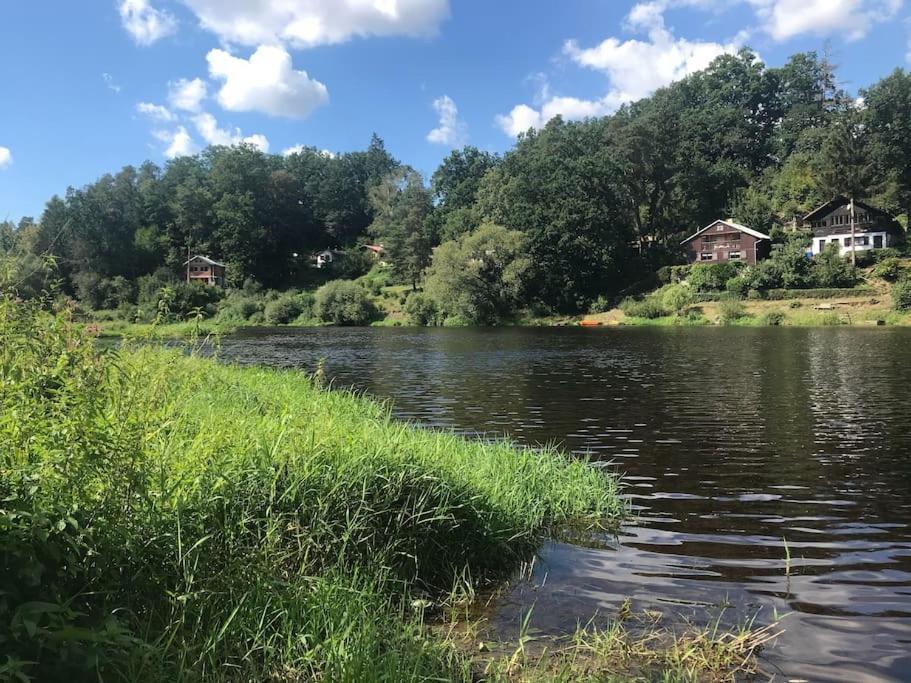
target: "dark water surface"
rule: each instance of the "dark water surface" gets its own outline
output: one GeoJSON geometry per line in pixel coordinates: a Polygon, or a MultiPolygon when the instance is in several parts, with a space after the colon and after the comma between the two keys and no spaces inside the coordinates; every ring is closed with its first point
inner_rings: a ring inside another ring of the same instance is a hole
{"type": "Polygon", "coordinates": [[[586,453],[627,475],[628,493],[637,516],[616,538],[606,537],[586,547],[554,542],[543,548],[531,585],[520,585],[498,606],[493,623],[514,637],[522,611],[535,604],[531,625],[540,633],[567,633],[596,614],[613,614],[628,596],[635,608],[656,610],[701,622],[720,615],[733,622],[757,614],[760,624],[786,612],[785,633],[764,656],[764,669],[781,677],[815,680],[911,680],[911,329],[724,329],[550,329],[454,330],[357,329],[253,330],[223,340],[222,357],[234,361],[313,370],[322,357],[336,385],[352,386],[393,401],[395,415],[471,434],[506,436],[525,444],[557,443],[572,453],[586,453]],[[788,574],[785,541],[791,557],[788,574]]]}

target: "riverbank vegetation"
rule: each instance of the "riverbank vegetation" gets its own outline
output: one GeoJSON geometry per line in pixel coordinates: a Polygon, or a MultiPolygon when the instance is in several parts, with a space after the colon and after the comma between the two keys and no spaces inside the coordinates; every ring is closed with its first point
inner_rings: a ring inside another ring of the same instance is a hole
{"type": "Polygon", "coordinates": [[[396,422],[383,405],[345,391],[324,389],[319,371],[312,378],[297,372],[232,367],[175,350],[150,347],[101,348],[67,310],[54,312],[4,295],[0,305],[0,680],[247,681],[355,680],[446,681],[631,680],[728,680],[752,668],[770,630],[701,628],[684,624],[637,624],[627,605],[566,639],[537,639],[525,629],[514,640],[493,641],[476,616],[480,596],[498,588],[528,562],[546,536],[565,532],[606,533],[626,513],[615,476],[549,449],[532,450],[503,443],[473,441],[396,422]]]}
{"type": "Polygon", "coordinates": [[[428,180],[390,154],[376,135],[365,150],[331,155],[310,147],[285,156],[265,154],[249,146],[212,147],[197,155],[173,159],[163,169],[150,162],[124,169],[49,201],[40,219],[0,224],[0,251],[15,259],[23,282],[19,293],[46,291],[53,282],[61,294],[77,300],[88,318],[113,315],[129,323],[203,316],[236,325],[286,321],[292,323],[362,323],[367,319],[406,324],[496,324],[605,310],[625,297],[654,287],[659,269],[681,262],[680,240],[719,217],[730,217],[773,236],[780,250],[773,263],[742,271],[731,286],[743,296],[777,287],[842,287],[855,276],[836,254],[815,259],[793,283],[775,268],[785,262],[796,268],[804,247],[786,233],[793,220],[839,192],[870,201],[906,223],[911,206],[911,75],[900,69],[856,94],[840,90],[834,66],[814,53],[795,54],[782,67],[768,68],[750,50],[717,58],[709,67],[605,117],[578,122],[554,119],[539,130],[528,130],[502,157],[470,147],[453,151],[428,180]],[[375,312],[359,301],[352,316],[320,316],[311,299],[328,281],[354,280],[372,297],[375,312]],[[180,285],[188,253],[203,253],[227,263],[227,297],[180,285]],[[310,255],[330,247],[335,251],[330,265],[316,269],[310,255]]]}
{"type": "Polygon", "coordinates": [[[534,451],[502,444],[474,442],[397,423],[383,406],[342,391],[325,391],[301,373],[235,368],[161,349],[102,350],[66,313],[51,315],[6,296],[0,300],[0,641],[3,645],[0,678],[23,680],[101,679],[108,680],[466,680],[468,661],[443,640],[430,637],[422,624],[456,585],[474,589],[502,580],[533,553],[544,534],[565,524],[606,525],[622,514],[616,478],[550,450],[534,451]]]}

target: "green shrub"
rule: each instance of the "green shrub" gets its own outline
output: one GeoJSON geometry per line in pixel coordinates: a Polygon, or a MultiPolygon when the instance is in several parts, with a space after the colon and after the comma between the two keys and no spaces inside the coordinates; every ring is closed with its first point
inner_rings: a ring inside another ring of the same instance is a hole
{"type": "Polygon", "coordinates": [[[692,265],[678,265],[676,266],[664,266],[658,269],[656,275],[660,285],[677,284],[687,279],[692,268],[692,265]]]}
{"type": "Polygon", "coordinates": [[[859,280],[859,275],[856,269],[847,258],[841,256],[837,245],[831,245],[814,257],[810,271],[812,284],[819,288],[840,288],[853,287],[859,280]]]}
{"type": "Polygon", "coordinates": [[[647,297],[643,299],[628,298],[621,303],[620,308],[626,316],[636,318],[654,319],[669,315],[670,311],[663,306],[655,297],[647,297]]]}
{"type": "Polygon", "coordinates": [[[610,298],[609,299],[603,295],[599,295],[592,303],[588,312],[595,314],[604,313],[612,309],[610,298]]]}
{"type": "Polygon", "coordinates": [[[802,289],[774,289],[764,292],[765,298],[771,300],[783,300],[803,298],[804,299],[814,298],[825,299],[849,297],[864,297],[876,294],[875,290],[869,287],[854,287],[852,288],[824,288],[802,289]]]}
{"type": "Polygon", "coordinates": [[[264,316],[267,323],[275,325],[287,324],[298,318],[302,311],[300,306],[295,296],[290,295],[269,302],[264,309],[264,316]]]}
{"type": "Polygon", "coordinates": [[[698,292],[721,291],[725,290],[728,281],[737,276],[744,265],[738,261],[712,264],[700,263],[693,265],[687,278],[687,282],[693,290],[698,292]]]}
{"type": "Polygon", "coordinates": [[[892,285],[891,291],[893,306],[894,310],[903,311],[911,309],[911,280],[901,280],[892,285]]]}
{"type": "Polygon", "coordinates": [[[660,294],[662,304],[664,307],[677,313],[682,313],[687,307],[695,302],[694,293],[689,287],[678,284],[676,285],[669,285],[656,293],[656,297],[660,294]]]}
{"type": "Polygon", "coordinates": [[[900,249],[892,247],[870,250],[867,253],[871,255],[872,260],[876,263],[880,263],[886,260],[901,258],[902,252],[900,249]]]}
{"type": "Polygon", "coordinates": [[[315,296],[314,310],[317,318],[324,322],[346,326],[357,326],[369,324],[379,314],[370,294],[361,286],[355,282],[343,280],[335,280],[327,283],[318,289],[315,296]]]}
{"type": "Polygon", "coordinates": [[[769,311],[760,318],[761,325],[772,326],[779,326],[783,324],[785,320],[785,314],[781,311],[769,311]]]}
{"type": "Polygon", "coordinates": [[[423,326],[434,326],[438,324],[440,314],[434,301],[421,292],[412,292],[408,297],[405,303],[404,310],[409,322],[414,325],[423,326]]]}
{"type": "Polygon", "coordinates": [[[902,261],[896,257],[892,257],[880,261],[874,268],[872,272],[874,276],[881,278],[890,282],[894,282],[900,279],[904,271],[902,261]]]}
{"type": "Polygon", "coordinates": [[[793,309],[797,309],[802,307],[802,305],[801,301],[797,300],[791,300],[788,304],[789,308],[793,309]]]}
{"type": "Polygon", "coordinates": [[[727,299],[720,302],[718,308],[721,324],[732,324],[747,316],[744,305],[739,300],[727,299]]]}

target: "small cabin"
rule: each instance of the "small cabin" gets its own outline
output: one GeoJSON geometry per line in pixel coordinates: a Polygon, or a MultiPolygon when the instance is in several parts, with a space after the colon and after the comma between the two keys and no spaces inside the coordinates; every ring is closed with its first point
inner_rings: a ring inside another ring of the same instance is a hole
{"type": "Polygon", "coordinates": [[[311,260],[312,264],[317,268],[322,269],[330,266],[338,259],[342,258],[343,254],[341,251],[332,249],[326,249],[312,255],[311,260]]]}
{"type": "Polygon", "coordinates": [[[771,249],[771,237],[765,234],[730,220],[719,219],[685,239],[682,243],[689,263],[719,263],[731,261],[740,261],[750,264],[754,264],[768,256],[771,249]]]}
{"type": "Polygon", "coordinates": [[[849,255],[852,251],[861,252],[889,247],[900,243],[902,239],[902,230],[890,215],[881,210],[859,201],[852,202],[844,197],[837,197],[804,216],[804,225],[810,228],[813,234],[811,249],[813,255],[819,254],[831,245],[838,245],[841,255],[849,255]],[[852,235],[852,217],[853,219],[853,238],[852,235]]]}
{"type": "Polygon", "coordinates": [[[185,262],[187,282],[201,282],[205,284],[221,286],[225,286],[226,265],[218,262],[208,257],[200,255],[196,255],[185,262]]]}

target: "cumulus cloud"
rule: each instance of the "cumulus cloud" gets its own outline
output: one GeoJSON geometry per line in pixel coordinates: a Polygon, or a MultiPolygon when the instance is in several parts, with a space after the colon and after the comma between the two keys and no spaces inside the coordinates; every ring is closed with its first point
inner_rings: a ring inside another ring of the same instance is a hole
{"type": "Polygon", "coordinates": [[[184,0],[185,4],[195,13],[202,27],[214,33],[225,42],[250,45],[285,43],[301,48],[344,42],[355,36],[426,36],[435,34],[441,22],[449,16],[449,0],[258,0],[254,2],[215,0],[184,0]]]}
{"type": "MultiPolygon", "coordinates": [[[[608,38],[593,47],[584,48],[571,39],[564,44],[563,54],[580,67],[593,69],[606,74],[610,85],[608,92],[600,98],[590,99],[554,95],[546,82],[540,91],[536,108],[526,104],[517,105],[508,113],[497,116],[496,121],[502,130],[513,137],[531,127],[540,128],[557,114],[571,121],[611,113],[624,103],[640,99],[660,88],[706,67],[720,54],[733,53],[740,47],[737,39],[725,43],[693,41],[678,37],[665,25],[664,12],[671,6],[671,0],[657,0],[635,5],[627,16],[626,23],[630,30],[645,33],[648,40],[608,38]]],[[[712,0],[677,0],[674,5],[690,5],[709,6],[712,0]]]]}
{"type": "Polygon", "coordinates": [[[220,128],[214,116],[205,112],[193,116],[193,122],[197,131],[206,143],[213,145],[223,145],[230,146],[243,143],[250,144],[265,152],[269,151],[269,142],[263,134],[256,134],[248,136],[244,136],[238,127],[232,131],[220,128]]]}
{"type": "Polygon", "coordinates": [[[198,112],[201,108],[201,104],[207,94],[207,84],[199,78],[189,79],[182,78],[168,83],[168,100],[172,107],[182,110],[192,112],[198,112]]]}
{"type": "Polygon", "coordinates": [[[145,102],[140,102],[135,106],[138,112],[154,120],[162,122],[168,122],[173,121],[177,118],[168,108],[157,104],[145,102]]]}
{"type": "Polygon", "coordinates": [[[156,138],[167,145],[163,153],[166,158],[171,159],[182,156],[186,156],[194,154],[198,151],[198,147],[185,127],[181,125],[172,130],[160,130],[153,133],[156,138]]]}
{"type": "Polygon", "coordinates": [[[135,42],[140,45],[150,45],[165,37],[177,31],[177,19],[169,13],[152,7],[147,0],[121,0],[119,4],[119,11],[122,25],[132,37],[135,42]]]}
{"type": "Polygon", "coordinates": [[[0,170],[4,169],[8,167],[13,163],[13,159],[11,151],[8,147],[0,146],[0,170]]]}
{"type": "Polygon", "coordinates": [[[454,147],[463,145],[467,139],[467,125],[459,116],[456,104],[447,94],[433,101],[432,105],[439,117],[439,125],[428,133],[427,140],[432,143],[454,147]]]}
{"type": "Polygon", "coordinates": [[[223,82],[217,96],[220,105],[228,111],[260,111],[271,115],[293,118],[304,118],[317,108],[328,102],[328,90],[324,84],[309,77],[306,71],[295,70],[289,53],[280,46],[259,46],[248,60],[236,57],[221,49],[214,49],[208,53],[207,60],[212,78],[223,82]]]}
{"type": "Polygon", "coordinates": [[[765,31],[776,40],[783,41],[805,33],[843,36],[848,40],[857,40],[866,36],[874,25],[894,18],[902,6],[903,0],[747,0],[755,9],[765,31]]]}

